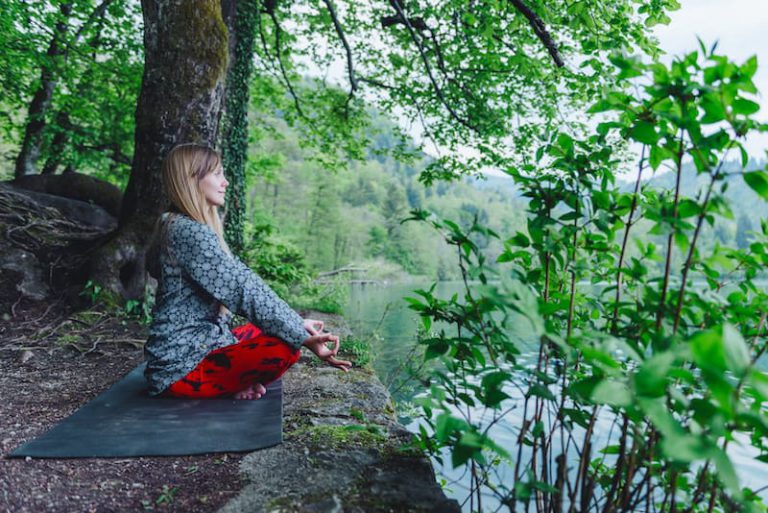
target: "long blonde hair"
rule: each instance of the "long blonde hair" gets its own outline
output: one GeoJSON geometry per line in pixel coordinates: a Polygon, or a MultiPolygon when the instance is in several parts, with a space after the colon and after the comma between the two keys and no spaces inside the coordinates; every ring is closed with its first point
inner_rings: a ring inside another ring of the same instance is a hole
{"type": "Polygon", "coordinates": [[[172,205],[171,211],[161,216],[157,221],[149,243],[146,258],[146,267],[150,274],[159,280],[160,274],[159,261],[160,249],[167,246],[167,233],[168,227],[177,213],[182,213],[199,222],[208,225],[216,234],[222,248],[229,254],[232,254],[224,238],[222,221],[219,215],[217,207],[209,204],[199,186],[199,182],[209,173],[214,172],[221,164],[220,155],[214,150],[206,146],[190,143],[175,146],[167,155],[162,166],[162,180],[165,193],[172,205]]]}
{"type": "Polygon", "coordinates": [[[221,157],[216,151],[206,146],[192,143],[176,145],[167,155],[162,166],[162,181],[168,198],[177,210],[195,220],[212,228],[216,234],[222,247],[227,253],[231,253],[224,237],[223,224],[217,207],[208,203],[198,183],[210,173],[216,171],[221,165],[221,157]]]}

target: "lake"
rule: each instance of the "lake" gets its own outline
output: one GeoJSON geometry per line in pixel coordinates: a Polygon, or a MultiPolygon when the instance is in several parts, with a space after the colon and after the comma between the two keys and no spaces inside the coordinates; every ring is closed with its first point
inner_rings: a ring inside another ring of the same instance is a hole
{"type": "MultiPolygon", "coordinates": [[[[403,364],[414,346],[421,323],[419,316],[407,307],[403,297],[417,297],[412,290],[429,288],[431,283],[400,283],[388,285],[356,284],[351,286],[349,300],[343,313],[355,332],[361,334],[376,333],[373,337],[374,367],[381,380],[389,386],[394,399],[401,404],[406,403],[423,390],[398,386],[405,374],[403,364]]],[[[732,443],[728,452],[735,463],[742,484],[755,489],[768,485],[768,465],[753,459],[758,454],[747,442],[742,445],[732,443]]],[[[434,461],[435,471],[449,482],[446,493],[461,502],[466,498],[469,486],[469,477],[450,468],[450,458],[444,458],[448,465],[442,466],[434,461]]],[[[492,436],[501,446],[512,448],[517,435],[515,430],[521,421],[522,414],[514,410],[490,432],[492,436]]],[[[523,333],[517,333],[522,340],[520,361],[534,360],[538,350],[538,341],[532,337],[527,340],[523,333]]],[[[438,297],[447,298],[456,293],[463,294],[463,283],[457,282],[438,282],[434,294],[438,297]]],[[[401,416],[401,420],[412,432],[418,429],[417,420],[401,416]]],[[[605,418],[602,423],[598,422],[597,431],[609,432],[610,424],[605,418]]],[[[483,504],[490,511],[495,510],[493,497],[486,497],[483,504]]],[[[519,393],[513,389],[505,390],[514,400],[520,400],[519,393]]],[[[762,491],[763,500],[768,500],[768,491],[762,491]]],[[[524,329],[525,323],[521,321],[520,326],[524,329]]],[[[501,469],[502,475],[509,469],[501,469]]],[[[464,511],[469,511],[467,502],[464,511]]]]}

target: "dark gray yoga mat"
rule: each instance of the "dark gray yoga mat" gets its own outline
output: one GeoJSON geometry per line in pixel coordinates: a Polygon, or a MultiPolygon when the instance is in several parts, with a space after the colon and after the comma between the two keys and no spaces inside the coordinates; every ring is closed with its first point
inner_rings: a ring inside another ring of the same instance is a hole
{"type": "Polygon", "coordinates": [[[46,433],[16,449],[9,457],[63,458],[74,457],[117,457],[185,455],[222,452],[240,452],[273,446],[282,442],[282,384],[280,380],[268,386],[267,394],[259,400],[244,400],[222,399],[195,400],[152,398],[147,395],[142,364],[105,392],[56,425],[46,433]]]}

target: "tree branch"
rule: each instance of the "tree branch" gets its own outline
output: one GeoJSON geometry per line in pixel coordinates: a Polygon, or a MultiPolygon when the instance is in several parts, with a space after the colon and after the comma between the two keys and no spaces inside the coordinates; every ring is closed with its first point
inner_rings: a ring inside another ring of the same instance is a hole
{"type": "Polygon", "coordinates": [[[73,41],[76,42],[81,38],[86,29],[87,29],[96,21],[102,18],[107,9],[115,0],[104,0],[90,13],[89,17],[85,20],[83,24],[74,35],[73,41]]]}
{"type": "Polygon", "coordinates": [[[558,67],[564,67],[564,62],[561,57],[558,48],[547,29],[541,18],[534,12],[521,0],[510,0],[513,6],[522,14],[527,18],[536,35],[546,48],[548,52],[558,67]]]}
{"type": "Polygon", "coordinates": [[[282,30],[276,16],[274,8],[266,10],[271,19],[275,27],[275,45],[276,57],[282,76],[289,91],[294,101],[297,112],[302,118],[306,118],[301,108],[298,96],[293,87],[282,59],[281,50],[281,36],[282,30]]]}
{"type": "Polygon", "coordinates": [[[333,22],[335,30],[341,41],[346,53],[348,75],[350,83],[350,89],[345,106],[345,111],[347,118],[349,115],[349,105],[353,97],[355,92],[358,88],[358,83],[355,75],[354,68],[352,51],[339,20],[332,0],[323,0],[323,2],[326,6],[333,22]]]}
{"type": "Polygon", "coordinates": [[[382,28],[387,28],[393,25],[410,23],[412,27],[418,30],[427,30],[428,28],[423,18],[421,17],[407,19],[399,14],[398,15],[386,16],[380,18],[382,28]]]}
{"type": "Polygon", "coordinates": [[[430,63],[423,46],[416,33],[415,28],[411,23],[410,19],[406,17],[400,5],[400,0],[390,0],[390,4],[397,12],[398,19],[402,22],[408,31],[411,38],[416,45],[423,63],[429,79],[440,102],[448,111],[451,117],[457,121],[462,125],[474,131],[480,131],[471,122],[458,114],[445,97],[442,90],[434,76],[430,63]]]}

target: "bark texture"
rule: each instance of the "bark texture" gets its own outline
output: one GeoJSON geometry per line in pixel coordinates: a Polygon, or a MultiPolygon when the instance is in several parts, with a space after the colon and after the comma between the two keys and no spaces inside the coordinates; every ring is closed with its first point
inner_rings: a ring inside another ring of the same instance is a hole
{"type": "Polygon", "coordinates": [[[92,278],[114,293],[126,298],[141,297],[145,283],[144,248],[157,216],[164,210],[167,201],[162,191],[160,169],[165,155],[176,144],[190,142],[214,145],[217,139],[228,59],[228,34],[223,20],[220,0],[143,0],[145,66],[136,114],[135,151],[130,179],[124,195],[117,236],[103,247],[93,262],[92,278]]]}

